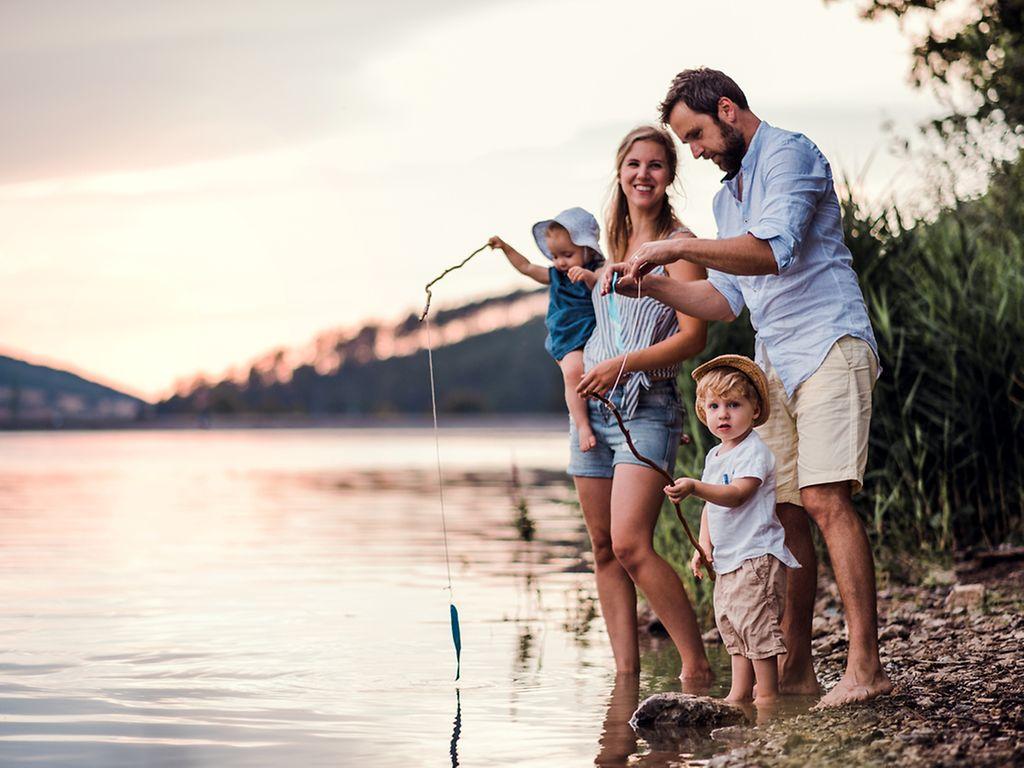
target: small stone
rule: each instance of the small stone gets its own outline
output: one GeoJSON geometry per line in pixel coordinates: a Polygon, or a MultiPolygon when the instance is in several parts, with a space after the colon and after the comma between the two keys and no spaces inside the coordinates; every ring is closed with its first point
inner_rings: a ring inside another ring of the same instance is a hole
{"type": "Polygon", "coordinates": [[[910,632],[909,628],[902,624],[898,623],[895,623],[884,626],[879,634],[879,639],[883,640],[904,639],[910,636],[910,632]]]}
{"type": "Polygon", "coordinates": [[[717,742],[731,744],[740,744],[746,741],[747,727],[737,725],[714,728],[710,734],[711,739],[717,742]]]}
{"type": "Polygon", "coordinates": [[[952,609],[960,607],[970,610],[979,610],[984,606],[986,594],[985,584],[959,584],[954,586],[945,599],[944,603],[945,609],[952,609]]]}

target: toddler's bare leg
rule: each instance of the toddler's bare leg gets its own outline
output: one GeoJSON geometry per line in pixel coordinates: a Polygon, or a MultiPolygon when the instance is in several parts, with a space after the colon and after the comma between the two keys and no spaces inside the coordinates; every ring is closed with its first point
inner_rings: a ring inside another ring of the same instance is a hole
{"type": "Polygon", "coordinates": [[[774,702],[778,695],[778,656],[763,659],[753,660],[752,665],[757,687],[756,703],[760,704],[774,702]]]}
{"type": "Polygon", "coordinates": [[[726,698],[726,701],[738,703],[751,701],[753,693],[753,687],[755,682],[754,667],[750,660],[740,655],[731,655],[732,681],[730,691],[726,698]]]}
{"type": "Polygon", "coordinates": [[[582,350],[574,350],[566,355],[558,362],[563,375],[565,400],[568,410],[576,425],[579,438],[579,448],[585,452],[593,448],[597,441],[589,421],[587,402],[577,394],[576,389],[583,375],[584,369],[583,354],[582,350]]]}

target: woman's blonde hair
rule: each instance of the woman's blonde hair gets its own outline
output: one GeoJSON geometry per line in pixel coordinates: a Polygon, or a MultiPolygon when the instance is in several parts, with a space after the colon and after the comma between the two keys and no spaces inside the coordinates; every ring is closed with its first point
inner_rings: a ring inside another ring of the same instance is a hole
{"type": "MultiPolygon", "coordinates": [[[[661,145],[665,152],[669,175],[669,186],[673,183],[676,177],[677,157],[675,145],[670,135],[663,129],[653,125],[641,125],[629,132],[623,139],[616,153],[615,178],[606,217],[606,233],[608,241],[609,253],[612,262],[620,262],[628,256],[626,251],[632,230],[627,201],[620,184],[620,174],[622,165],[627,155],[635,143],[642,141],[652,141],[661,145]]],[[[658,238],[666,238],[675,227],[677,221],[666,192],[662,207],[657,218],[658,238]]]]}

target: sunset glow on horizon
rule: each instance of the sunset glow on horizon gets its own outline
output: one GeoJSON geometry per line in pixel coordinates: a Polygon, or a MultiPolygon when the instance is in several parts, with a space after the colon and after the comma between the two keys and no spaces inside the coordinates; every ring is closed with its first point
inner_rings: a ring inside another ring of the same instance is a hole
{"type": "MultiPolygon", "coordinates": [[[[79,373],[154,401],[201,374],[216,379],[279,347],[304,348],[325,332],[374,320],[394,322],[422,306],[424,284],[497,233],[537,261],[529,225],[573,204],[600,212],[611,181],[614,147],[630,126],[656,120],[655,108],[676,71],[704,64],[730,72],[745,90],[756,114],[773,124],[808,134],[828,156],[838,177],[858,178],[858,193],[874,201],[912,189],[917,178],[909,161],[887,151],[893,135],[906,136],[941,108],[930,93],[915,91],[907,80],[912,42],[891,20],[863,21],[853,3],[790,0],[782,5],[745,2],[714,9],[715,21],[699,20],[707,4],[663,2],[629,16],[615,2],[469,2],[345,4],[219,3],[143,4],[102,0],[91,4],[13,2],[0,9],[0,82],[11,119],[0,127],[6,159],[0,170],[0,352],[79,373]]],[[[532,286],[497,256],[483,254],[434,293],[437,307],[532,286]]],[[[710,202],[719,182],[717,169],[683,154],[677,212],[700,236],[715,236],[710,202]]]]}

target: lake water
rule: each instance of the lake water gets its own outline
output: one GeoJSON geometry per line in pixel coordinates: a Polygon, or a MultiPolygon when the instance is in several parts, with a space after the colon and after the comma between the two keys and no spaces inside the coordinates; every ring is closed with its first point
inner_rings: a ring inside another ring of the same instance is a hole
{"type": "Polygon", "coordinates": [[[655,691],[678,690],[678,659],[670,644],[645,647],[641,680],[616,686],[611,653],[598,612],[585,530],[564,469],[568,451],[562,427],[515,429],[491,426],[441,430],[451,576],[463,634],[462,678],[456,684],[433,433],[425,429],[241,430],[0,434],[0,764],[59,766],[489,766],[684,765],[711,754],[712,743],[657,751],[634,735],[627,722],[639,699],[655,691]],[[513,463],[537,534],[529,544],[518,535],[510,479],[513,463]]]}

